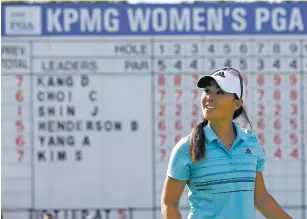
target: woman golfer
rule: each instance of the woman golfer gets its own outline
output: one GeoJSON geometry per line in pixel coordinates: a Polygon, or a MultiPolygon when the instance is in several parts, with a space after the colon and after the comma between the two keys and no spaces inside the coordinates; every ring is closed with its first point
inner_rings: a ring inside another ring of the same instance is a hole
{"type": "Polygon", "coordinates": [[[264,155],[256,135],[252,132],[242,128],[233,121],[241,115],[250,122],[243,107],[246,91],[240,72],[231,68],[224,68],[216,71],[211,76],[204,76],[197,82],[197,86],[203,89],[201,101],[203,121],[194,128],[191,133],[176,144],[171,154],[161,199],[161,208],[164,219],[178,219],[182,218],[178,208],[181,196],[185,186],[188,185],[190,208],[188,219],[256,219],[255,208],[269,219],[292,219],[282,209],[266,189],[262,173],[264,169],[264,155]]]}

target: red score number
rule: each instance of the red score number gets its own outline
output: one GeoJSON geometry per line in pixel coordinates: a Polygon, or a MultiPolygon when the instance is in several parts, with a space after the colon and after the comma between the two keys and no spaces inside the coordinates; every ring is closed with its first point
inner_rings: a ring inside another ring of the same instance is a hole
{"type": "Polygon", "coordinates": [[[158,127],[159,131],[165,131],[166,129],[166,127],[165,120],[159,120],[158,123],[158,127]]]}
{"type": "Polygon", "coordinates": [[[297,76],[295,74],[291,74],[289,77],[290,86],[291,85],[296,85],[297,83],[297,76]]]}
{"type": "Polygon", "coordinates": [[[259,142],[262,146],[265,145],[265,140],[264,133],[259,133],[258,136],[259,142]]]}
{"type": "Polygon", "coordinates": [[[15,142],[16,146],[20,147],[24,146],[25,143],[24,140],[23,136],[17,136],[15,140],[15,142]]]}
{"type": "Polygon", "coordinates": [[[276,145],[280,145],[282,143],[282,139],[280,134],[278,133],[276,134],[275,134],[274,138],[274,142],[276,145]]]}
{"type": "Polygon", "coordinates": [[[174,126],[177,131],[182,131],[183,127],[181,120],[178,120],[178,118],[175,122],[174,126]]]}
{"type": "Polygon", "coordinates": [[[296,148],[292,150],[290,154],[290,156],[297,159],[298,157],[298,149],[296,148]]]}
{"type": "Polygon", "coordinates": [[[176,104],[175,107],[175,115],[178,117],[180,117],[182,113],[181,114],[182,110],[182,105],[178,104],[176,104]]]}
{"type": "Polygon", "coordinates": [[[159,90],[160,97],[160,101],[163,101],[166,95],[166,90],[159,90]]]}
{"type": "Polygon", "coordinates": [[[157,82],[159,86],[165,86],[166,82],[166,79],[164,75],[159,75],[157,78],[157,82]]]}
{"type": "Polygon", "coordinates": [[[259,86],[263,86],[265,82],[265,78],[263,74],[259,74],[261,75],[258,75],[257,79],[257,83],[259,86]]]}
{"type": "Polygon", "coordinates": [[[275,121],[274,119],[274,126],[275,130],[281,130],[282,126],[281,124],[281,120],[280,119],[276,119],[275,121]]]}
{"type": "Polygon", "coordinates": [[[279,104],[275,104],[274,110],[275,108],[274,112],[275,117],[276,116],[280,116],[281,109],[281,105],[279,104]]]}
{"type": "Polygon", "coordinates": [[[281,100],[281,94],[280,90],[276,89],[278,90],[274,90],[274,94],[273,97],[274,95],[274,100],[278,101],[281,100]]]}
{"type": "Polygon", "coordinates": [[[166,153],[166,149],[162,148],[159,149],[160,155],[160,161],[164,161],[166,153]]]}
{"type": "Polygon", "coordinates": [[[183,93],[183,90],[179,89],[176,89],[175,92],[176,101],[180,101],[182,97],[183,93]]]}
{"type": "Polygon", "coordinates": [[[298,108],[297,104],[291,104],[291,115],[297,115],[298,113],[298,108]]]}
{"type": "Polygon", "coordinates": [[[180,75],[175,75],[173,79],[173,84],[176,86],[181,86],[182,84],[182,76],[180,75]]]}
{"type": "Polygon", "coordinates": [[[18,106],[17,113],[17,114],[20,118],[22,115],[22,107],[20,106],[18,106]]]}
{"type": "Polygon", "coordinates": [[[22,160],[24,156],[24,151],[22,150],[17,150],[18,157],[18,161],[22,161],[22,160]]]}
{"type": "Polygon", "coordinates": [[[160,140],[160,146],[163,147],[164,147],[167,139],[167,135],[163,133],[161,133],[159,134],[160,140]]]}
{"type": "Polygon", "coordinates": [[[159,113],[158,113],[160,117],[164,117],[165,116],[166,106],[164,104],[160,104],[159,111],[159,113]]]}
{"type": "Polygon", "coordinates": [[[290,98],[292,101],[296,101],[298,96],[297,90],[294,90],[294,89],[290,91],[290,98]]]}
{"type": "Polygon", "coordinates": [[[21,120],[17,120],[19,121],[16,121],[16,124],[17,132],[22,132],[24,130],[24,126],[22,121],[21,120]]]}
{"type": "Polygon", "coordinates": [[[22,84],[24,80],[24,79],[23,75],[19,75],[15,76],[17,77],[17,85],[19,88],[22,84]]]}
{"type": "Polygon", "coordinates": [[[265,128],[265,123],[263,118],[259,118],[261,119],[258,119],[257,126],[259,130],[264,130],[265,128]]]}
{"type": "Polygon", "coordinates": [[[275,85],[278,86],[281,84],[281,77],[278,73],[276,76],[275,74],[273,80],[275,85]]]}
{"type": "Polygon", "coordinates": [[[291,145],[294,146],[292,145],[297,145],[298,141],[298,137],[297,137],[296,133],[291,133],[289,136],[291,145]]]}
{"type": "Polygon", "coordinates": [[[248,85],[248,79],[246,75],[242,75],[244,76],[242,78],[245,85],[248,85]]]}
{"type": "Polygon", "coordinates": [[[289,120],[291,130],[296,130],[298,125],[297,124],[297,120],[292,118],[291,120],[290,118],[290,122],[289,120]]]}
{"type": "Polygon", "coordinates": [[[257,89],[258,93],[259,93],[259,97],[258,100],[263,100],[264,94],[264,89],[257,89]]]}
{"type": "Polygon", "coordinates": [[[260,116],[264,116],[265,107],[264,104],[259,104],[258,106],[258,110],[257,115],[260,116]]]}
{"type": "Polygon", "coordinates": [[[273,156],[279,159],[281,159],[282,155],[282,152],[280,148],[279,148],[277,149],[276,149],[273,155],[275,155],[273,156]]]}
{"type": "Polygon", "coordinates": [[[19,91],[16,92],[15,97],[16,101],[19,103],[23,102],[24,98],[23,92],[19,90],[19,91]]]}
{"type": "Polygon", "coordinates": [[[128,216],[125,210],[121,209],[119,209],[118,212],[118,219],[127,219],[128,216]]]}

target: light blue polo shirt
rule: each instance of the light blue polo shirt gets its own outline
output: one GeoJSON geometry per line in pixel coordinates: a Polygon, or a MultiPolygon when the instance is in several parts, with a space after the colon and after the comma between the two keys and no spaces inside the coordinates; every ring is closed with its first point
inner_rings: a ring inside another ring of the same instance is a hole
{"type": "Polygon", "coordinates": [[[167,173],[168,176],[179,180],[188,180],[187,184],[189,191],[190,210],[188,219],[256,219],[256,211],[254,205],[254,193],[256,172],[263,172],[265,159],[263,151],[256,135],[252,132],[242,128],[234,122],[234,126],[237,132],[237,137],[231,149],[230,150],[223,146],[214,132],[208,124],[204,129],[206,140],[206,158],[197,163],[193,163],[188,152],[190,135],[180,140],[173,149],[169,161],[167,173]]]}

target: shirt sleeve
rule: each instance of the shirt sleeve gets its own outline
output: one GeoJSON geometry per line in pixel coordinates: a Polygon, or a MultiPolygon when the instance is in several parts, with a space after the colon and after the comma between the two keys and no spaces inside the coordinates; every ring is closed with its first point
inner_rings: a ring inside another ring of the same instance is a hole
{"type": "Polygon", "coordinates": [[[257,167],[256,171],[259,172],[263,172],[265,168],[264,169],[265,163],[265,157],[264,152],[258,138],[257,137],[257,142],[258,146],[257,144],[258,154],[257,167]]]}
{"type": "Polygon", "coordinates": [[[188,143],[187,138],[183,138],[176,144],[172,150],[169,161],[168,166],[167,172],[167,176],[179,180],[187,180],[190,178],[190,174],[192,161],[191,161],[188,148],[189,148],[189,144],[188,143]]]}

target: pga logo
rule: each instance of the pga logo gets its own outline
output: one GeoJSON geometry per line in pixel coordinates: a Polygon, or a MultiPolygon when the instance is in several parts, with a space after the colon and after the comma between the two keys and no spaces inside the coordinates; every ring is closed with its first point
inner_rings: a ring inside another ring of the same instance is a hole
{"type": "Polygon", "coordinates": [[[41,11],[40,7],[34,6],[26,7],[28,6],[20,6],[16,7],[12,6],[8,6],[5,10],[5,16],[6,34],[9,35],[37,35],[41,34],[41,11]]]}
{"type": "Polygon", "coordinates": [[[21,32],[25,31],[23,32],[33,32],[34,30],[34,26],[32,22],[30,20],[29,22],[23,21],[14,20],[12,21],[11,21],[10,25],[10,29],[14,31],[18,32],[22,31],[21,32]]]}

